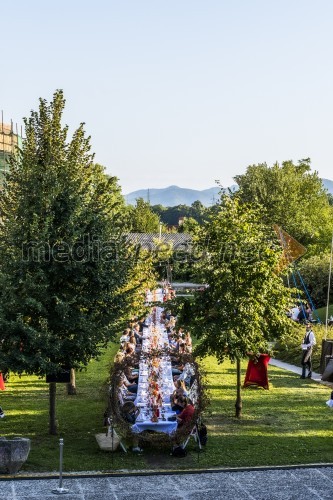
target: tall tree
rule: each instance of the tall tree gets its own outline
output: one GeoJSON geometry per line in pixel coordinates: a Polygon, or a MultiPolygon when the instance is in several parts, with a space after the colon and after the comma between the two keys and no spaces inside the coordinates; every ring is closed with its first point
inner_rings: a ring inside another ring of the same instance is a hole
{"type": "MultiPolygon", "coordinates": [[[[90,151],[90,139],[85,136],[83,124],[75,131],[71,140],[67,140],[68,129],[61,124],[65,102],[62,91],[56,91],[50,104],[41,99],[38,112],[31,112],[31,116],[25,120],[25,138],[22,149],[11,160],[10,171],[0,196],[0,346],[0,370],[4,368],[17,373],[24,372],[41,376],[59,374],[63,368],[80,368],[99,355],[101,348],[115,335],[113,326],[121,314],[125,298],[120,292],[127,285],[135,263],[129,256],[127,242],[121,237],[123,200],[116,178],[104,176],[102,167],[93,163],[93,157],[90,151]]],[[[56,385],[50,382],[50,433],[56,434],[55,402],[56,385]]]]}
{"type": "Polygon", "coordinates": [[[309,253],[315,253],[320,249],[329,248],[330,243],[332,210],[329,203],[326,191],[317,172],[311,172],[310,159],[304,159],[295,164],[291,161],[284,161],[281,166],[277,163],[270,167],[265,163],[249,166],[244,175],[239,175],[234,178],[240,189],[235,195],[245,202],[256,202],[264,206],[263,218],[266,223],[271,225],[276,224],[280,225],[290,234],[308,248],[309,253]]]}
{"type": "Polygon", "coordinates": [[[131,231],[141,233],[157,233],[159,230],[159,216],[153,212],[151,208],[149,203],[143,200],[143,198],[138,198],[136,201],[136,206],[131,208],[130,215],[131,231]]]}
{"type": "MultiPolygon", "coordinates": [[[[212,354],[221,362],[227,357],[236,362],[239,370],[241,359],[252,353],[265,353],[268,349],[268,342],[286,331],[290,322],[287,318],[285,312],[290,302],[290,291],[286,288],[277,272],[281,249],[273,244],[274,234],[262,223],[260,211],[224,195],[222,198],[218,213],[214,215],[198,238],[197,245],[203,254],[198,264],[198,272],[202,283],[206,283],[209,287],[195,293],[194,301],[184,307],[184,315],[199,340],[195,353],[201,356],[212,354]]],[[[240,416],[241,402],[237,397],[238,408],[237,415],[240,416]]],[[[238,376],[238,392],[240,389],[240,381],[238,376]]]]}
{"type": "Polygon", "coordinates": [[[201,201],[197,200],[198,201],[193,202],[191,206],[191,217],[195,219],[199,224],[203,224],[205,220],[207,220],[208,209],[203,205],[201,201]]]}
{"type": "MultiPolygon", "coordinates": [[[[301,261],[298,267],[305,285],[316,309],[317,308],[326,306],[327,299],[330,264],[330,252],[311,256],[310,257],[301,261]]],[[[295,282],[298,278],[298,273],[295,273],[295,282]]],[[[332,299],[332,287],[331,285],[330,295],[332,299]]]]}

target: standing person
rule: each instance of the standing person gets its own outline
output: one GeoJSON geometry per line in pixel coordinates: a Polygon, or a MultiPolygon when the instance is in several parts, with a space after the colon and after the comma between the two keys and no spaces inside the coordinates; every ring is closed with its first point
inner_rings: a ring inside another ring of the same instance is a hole
{"type": "Polygon", "coordinates": [[[302,367],[302,374],[300,378],[304,379],[306,375],[306,368],[308,368],[308,373],[307,378],[311,378],[312,374],[312,360],[311,358],[312,354],[313,346],[316,345],[316,341],[315,336],[310,323],[306,323],[306,332],[303,341],[301,345],[302,349],[302,357],[301,361],[302,367]]]}

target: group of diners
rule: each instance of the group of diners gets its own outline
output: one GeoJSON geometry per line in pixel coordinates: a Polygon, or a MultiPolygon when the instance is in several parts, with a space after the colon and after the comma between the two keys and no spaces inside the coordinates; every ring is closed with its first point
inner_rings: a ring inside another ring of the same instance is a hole
{"type": "MultiPolygon", "coordinates": [[[[159,389],[163,398],[158,415],[163,416],[163,420],[174,421],[173,428],[175,430],[190,422],[194,418],[196,404],[198,400],[198,395],[195,368],[191,362],[182,360],[184,354],[190,354],[192,350],[192,341],[190,333],[176,327],[176,319],[169,311],[165,311],[161,308],[154,307],[151,314],[146,318],[136,319],[130,322],[120,338],[120,347],[114,358],[115,363],[120,363],[122,367],[121,374],[118,378],[119,387],[117,388],[118,400],[122,416],[128,423],[133,424],[143,420],[144,410],[143,406],[149,406],[148,401],[140,405],[138,401],[142,402],[142,394],[146,394],[146,390],[141,388],[145,381],[149,385],[142,371],[147,347],[147,338],[155,331],[163,331],[163,359],[167,361],[169,367],[170,379],[168,383],[158,380],[159,389]],[[163,385],[168,388],[161,391],[163,385]],[[157,309],[159,313],[156,320],[157,309]]],[[[139,451],[135,445],[133,451],[139,451]]],[[[161,427],[156,427],[158,433],[161,427]]],[[[138,426],[133,425],[133,430],[138,426]]],[[[151,422],[155,422],[153,417],[151,422]]]]}
{"type": "Polygon", "coordinates": [[[156,288],[158,289],[152,291],[149,289],[146,290],[146,304],[150,304],[154,302],[166,302],[173,299],[174,298],[176,294],[170,283],[166,282],[160,287],[162,288],[156,288]]]}
{"type": "Polygon", "coordinates": [[[296,304],[287,312],[287,316],[291,318],[294,322],[304,323],[308,322],[315,323],[316,321],[313,316],[313,311],[311,305],[308,303],[298,303],[300,304],[296,304]]]}

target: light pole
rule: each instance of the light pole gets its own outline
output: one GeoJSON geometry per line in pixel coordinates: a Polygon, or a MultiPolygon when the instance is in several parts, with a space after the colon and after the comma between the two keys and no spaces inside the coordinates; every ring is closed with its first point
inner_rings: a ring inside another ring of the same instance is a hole
{"type": "Polygon", "coordinates": [[[329,308],[330,292],[331,278],[332,266],[333,246],[333,234],[332,232],[331,248],[330,259],[329,272],[328,283],[327,298],[326,313],[325,332],[325,339],[326,341],[328,330],[328,312],[329,308]]]}
{"type": "Polygon", "coordinates": [[[172,284],[172,272],[173,268],[169,261],[168,262],[166,267],[167,271],[167,281],[171,287],[172,284]]]}
{"type": "Polygon", "coordinates": [[[63,477],[62,478],[63,458],[63,450],[64,442],[63,438],[59,438],[60,456],[59,475],[59,485],[57,489],[52,490],[52,493],[59,495],[64,494],[68,494],[69,490],[65,488],[62,487],[63,477]]]}

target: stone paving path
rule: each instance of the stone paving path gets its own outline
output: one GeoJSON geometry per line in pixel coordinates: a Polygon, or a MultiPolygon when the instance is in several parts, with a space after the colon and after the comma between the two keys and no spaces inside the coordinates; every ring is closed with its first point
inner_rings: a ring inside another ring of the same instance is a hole
{"type": "Polygon", "coordinates": [[[240,471],[234,472],[213,472],[189,474],[163,475],[158,474],[141,476],[128,475],[123,477],[81,477],[64,478],[62,486],[70,491],[64,495],[56,495],[51,491],[58,488],[60,482],[56,479],[16,479],[0,480],[0,500],[49,500],[61,497],[70,500],[169,500],[206,500],[210,499],[241,500],[333,500],[333,466],[303,468],[276,469],[240,471]]]}

